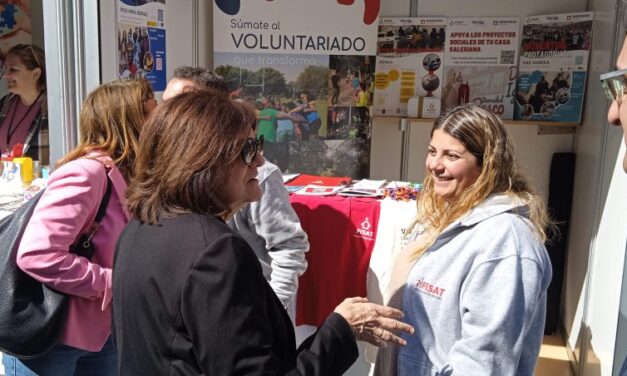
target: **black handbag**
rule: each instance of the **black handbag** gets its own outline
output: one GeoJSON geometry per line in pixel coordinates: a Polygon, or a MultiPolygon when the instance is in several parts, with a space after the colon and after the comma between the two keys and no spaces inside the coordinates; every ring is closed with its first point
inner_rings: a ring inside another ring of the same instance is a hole
{"type": "MultiPolygon", "coordinates": [[[[22,235],[43,192],[42,191],[11,214],[0,221],[0,351],[22,359],[35,358],[44,354],[55,346],[64,328],[67,314],[67,296],[36,280],[21,270],[16,263],[16,257],[22,235]]],[[[95,218],[95,222],[90,233],[80,235],[77,241],[71,246],[69,251],[90,259],[95,251],[91,240],[105,215],[111,192],[111,181],[107,175],[107,187],[95,218]]]]}

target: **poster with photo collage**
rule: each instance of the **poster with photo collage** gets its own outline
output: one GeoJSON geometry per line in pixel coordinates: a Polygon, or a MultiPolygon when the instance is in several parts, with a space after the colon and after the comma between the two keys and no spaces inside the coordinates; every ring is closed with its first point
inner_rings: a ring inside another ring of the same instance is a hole
{"type": "Polygon", "coordinates": [[[232,97],[251,103],[256,108],[258,122],[257,135],[265,137],[264,154],[267,161],[275,164],[285,173],[295,173],[362,178],[369,177],[371,126],[371,107],[374,87],[376,36],[379,13],[378,2],[347,2],[335,0],[257,0],[237,1],[213,0],[214,62],[215,72],[224,77],[232,97]]]}
{"type": "Polygon", "coordinates": [[[513,119],[514,96],[518,67],[519,39],[519,28],[520,22],[518,17],[484,17],[482,18],[449,18],[448,23],[444,62],[445,70],[442,91],[442,106],[443,110],[454,106],[472,102],[490,111],[503,119],[513,119]]]}
{"type": "Polygon", "coordinates": [[[440,100],[442,89],[443,55],[446,38],[446,19],[442,17],[417,18],[383,17],[379,22],[377,37],[377,57],[375,78],[374,107],[374,115],[392,116],[436,117],[440,111],[440,100]],[[407,106],[418,106],[413,109],[407,106]],[[431,108],[426,103],[432,103],[431,108]]]}
{"type": "Polygon", "coordinates": [[[547,15],[527,17],[524,21],[519,72],[515,97],[516,101],[514,116],[516,120],[535,120],[579,123],[581,119],[592,34],[593,12],[576,13],[547,15]]]}
{"type": "Polygon", "coordinates": [[[118,75],[119,79],[140,78],[146,78],[154,91],[164,91],[167,83],[166,72],[166,37],[165,14],[165,0],[117,0],[117,7],[118,75]]]}

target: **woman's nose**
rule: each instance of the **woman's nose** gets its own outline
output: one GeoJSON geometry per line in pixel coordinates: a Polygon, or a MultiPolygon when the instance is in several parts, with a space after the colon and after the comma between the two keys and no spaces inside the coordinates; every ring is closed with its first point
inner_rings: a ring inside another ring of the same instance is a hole
{"type": "Polygon", "coordinates": [[[608,112],[608,122],[613,125],[621,125],[620,120],[620,108],[621,104],[618,101],[614,100],[611,104],[611,105],[608,112]]]}
{"type": "Polygon", "coordinates": [[[265,163],[265,159],[263,155],[263,151],[258,151],[256,154],[252,164],[255,167],[261,167],[265,163]]]}
{"type": "Polygon", "coordinates": [[[435,156],[429,156],[426,163],[429,170],[437,170],[442,168],[441,161],[439,157],[435,156]]]}

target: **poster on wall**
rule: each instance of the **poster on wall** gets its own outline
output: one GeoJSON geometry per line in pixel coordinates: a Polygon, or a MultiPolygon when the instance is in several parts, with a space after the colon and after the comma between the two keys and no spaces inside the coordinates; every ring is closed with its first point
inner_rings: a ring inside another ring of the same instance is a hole
{"type": "MultiPolygon", "coordinates": [[[[14,46],[18,44],[32,44],[30,4],[30,0],[22,0],[11,2],[0,2],[0,68],[4,68],[4,60],[7,52],[14,46]]],[[[5,81],[3,79],[0,83],[0,98],[8,93],[5,81]]]]}
{"type": "Polygon", "coordinates": [[[120,79],[137,78],[146,78],[150,83],[154,91],[164,91],[166,86],[166,38],[165,15],[165,0],[117,0],[117,17],[118,63],[118,75],[120,79]]]}
{"type": "Polygon", "coordinates": [[[409,108],[409,115],[420,117],[437,117],[440,112],[440,102],[442,87],[443,57],[444,46],[446,39],[446,20],[442,18],[394,18],[387,17],[380,18],[377,36],[377,56],[374,86],[374,115],[391,116],[408,116],[408,106],[419,106],[415,108],[409,108]]]}
{"type": "Polygon", "coordinates": [[[589,58],[593,19],[593,12],[534,16],[524,19],[519,72],[516,93],[515,119],[566,122],[580,122],[581,118],[589,58]]]}
{"type": "Polygon", "coordinates": [[[225,78],[232,97],[244,100],[255,106],[258,116],[258,136],[265,136],[264,154],[267,160],[279,166],[283,172],[289,172],[366,178],[369,174],[372,93],[374,79],[376,44],[376,32],[379,10],[379,0],[353,3],[340,0],[260,0],[236,1],[214,0],[214,70],[225,78]]]}
{"type": "Polygon", "coordinates": [[[489,17],[485,18],[448,18],[447,37],[444,60],[445,71],[442,92],[442,105],[443,109],[471,102],[489,110],[503,119],[512,119],[514,110],[514,95],[518,68],[519,26],[519,19],[515,17],[489,17]]]}

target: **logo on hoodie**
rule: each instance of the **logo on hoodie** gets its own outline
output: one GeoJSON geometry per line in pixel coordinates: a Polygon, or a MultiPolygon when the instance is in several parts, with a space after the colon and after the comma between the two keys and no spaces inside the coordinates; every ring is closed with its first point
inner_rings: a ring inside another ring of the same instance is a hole
{"type": "Polygon", "coordinates": [[[418,291],[422,293],[438,299],[441,299],[443,295],[446,290],[443,288],[433,283],[426,281],[422,278],[415,282],[414,286],[418,291]]]}

